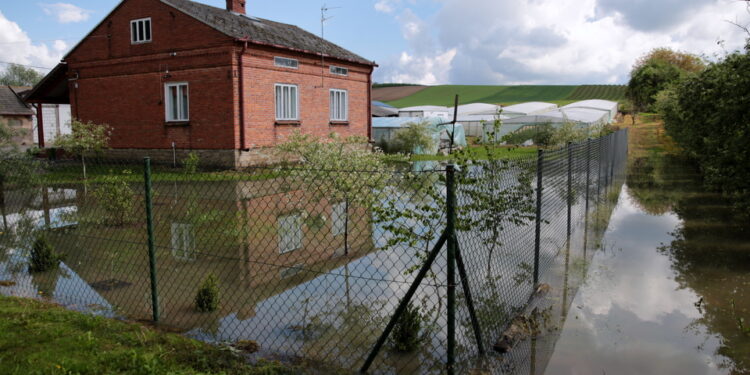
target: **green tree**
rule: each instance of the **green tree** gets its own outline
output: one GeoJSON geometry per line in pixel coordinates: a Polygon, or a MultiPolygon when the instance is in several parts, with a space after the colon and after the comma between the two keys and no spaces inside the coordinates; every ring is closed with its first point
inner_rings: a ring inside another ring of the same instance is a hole
{"type": "Polygon", "coordinates": [[[82,162],[83,174],[84,181],[87,178],[85,156],[99,153],[108,147],[111,133],[110,127],[105,124],[96,124],[92,122],[82,122],[74,119],[71,124],[71,133],[59,136],[54,142],[56,146],[61,148],[70,153],[80,157],[82,162]]]}
{"type": "Polygon", "coordinates": [[[384,189],[392,179],[395,167],[388,163],[384,154],[378,150],[371,151],[366,139],[359,137],[341,138],[333,132],[326,140],[296,131],[287,141],[276,148],[285,156],[298,160],[305,169],[298,168],[291,171],[310,192],[316,195],[318,199],[325,199],[329,202],[343,202],[345,206],[344,211],[344,244],[345,254],[349,254],[349,246],[348,242],[349,232],[350,211],[353,206],[369,210],[378,203],[384,189]],[[327,171],[325,176],[321,175],[320,171],[327,171]]]}
{"type": "Polygon", "coordinates": [[[0,85],[21,86],[35,86],[44,76],[44,75],[31,68],[27,68],[21,65],[15,64],[10,64],[6,71],[0,76],[0,85]]]}
{"type": "Polygon", "coordinates": [[[434,148],[436,142],[430,129],[430,124],[425,121],[417,123],[411,123],[404,127],[396,131],[394,137],[391,141],[392,145],[390,149],[406,154],[410,154],[418,150],[429,150],[434,148]]]}
{"type": "Polygon", "coordinates": [[[637,60],[632,69],[626,95],[633,105],[633,112],[654,111],[655,96],[661,91],[676,83],[684,77],[696,74],[704,70],[706,65],[703,59],[695,55],[666,48],[657,48],[637,60]]]}
{"type": "Polygon", "coordinates": [[[689,77],[669,90],[659,95],[658,108],[664,120],[667,132],[688,155],[697,161],[708,185],[733,196],[742,212],[746,214],[750,204],[750,154],[747,149],[750,142],[750,107],[747,102],[750,97],[750,49],[743,52],[737,52],[727,55],[719,61],[710,64],[706,70],[695,76],[689,77]]]}

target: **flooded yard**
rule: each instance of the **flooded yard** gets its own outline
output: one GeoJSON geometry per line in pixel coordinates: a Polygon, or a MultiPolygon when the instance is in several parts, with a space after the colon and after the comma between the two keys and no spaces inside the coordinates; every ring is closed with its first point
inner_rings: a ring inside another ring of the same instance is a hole
{"type": "Polygon", "coordinates": [[[627,180],[613,213],[600,250],[596,252],[588,268],[585,280],[575,296],[546,369],[545,374],[750,374],[750,236],[746,222],[738,221],[731,209],[731,201],[703,190],[698,174],[687,161],[667,156],[653,155],[631,161],[627,180]]]}

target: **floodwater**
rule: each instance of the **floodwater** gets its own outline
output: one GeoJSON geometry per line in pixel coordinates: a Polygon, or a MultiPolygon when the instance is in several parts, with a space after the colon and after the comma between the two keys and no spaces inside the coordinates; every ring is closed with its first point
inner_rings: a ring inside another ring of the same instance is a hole
{"type": "Polygon", "coordinates": [[[750,374],[750,238],[746,222],[738,221],[731,209],[731,203],[717,195],[703,191],[697,173],[683,161],[654,155],[648,158],[631,161],[628,176],[599,249],[593,256],[584,281],[573,300],[548,363],[537,365],[537,373],[554,374],[750,374]]]}
{"type": "MultiPolygon", "coordinates": [[[[657,155],[630,161],[625,179],[602,191],[600,203],[587,212],[580,199],[572,210],[576,221],[590,224],[576,227],[567,245],[564,238],[565,209],[545,209],[542,236],[542,281],[551,287],[547,302],[538,302],[547,326],[536,338],[519,343],[506,355],[493,354],[464,368],[486,373],[555,374],[750,374],[750,236],[745,223],[737,219],[728,201],[703,189],[697,175],[685,161],[657,155]]],[[[262,355],[276,354],[282,359],[305,358],[357,369],[413,277],[405,271],[419,262],[415,249],[399,248],[381,251],[390,234],[366,214],[353,208],[346,238],[341,234],[341,202],[329,198],[304,206],[298,202],[312,201],[308,192],[288,188],[284,181],[172,184],[155,184],[156,249],[162,324],[206,341],[258,340],[262,355]],[[218,312],[198,314],[193,307],[195,291],[209,273],[218,277],[223,298],[218,312]]],[[[0,293],[26,297],[45,296],[68,307],[107,316],[147,321],[151,317],[150,290],[143,224],[108,226],[86,221],[101,213],[79,186],[61,186],[32,194],[6,195],[6,201],[19,203],[3,208],[3,232],[28,220],[27,226],[55,228],[49,239],[68,256],[59,271],[32,275],[25,273],[27,258],[16,242],[0,243],[0,279],[14,282],[0,288],[0,293]]],[[[496,315],[500,309],[516,314],[510,307],[524,303],[531,283],[521,270],[528,259],[534,232],[521,228],[494,257],[462,248],[474,281],[483,280],[486,264],[493,262],[493,271],[505,276],[491,282],[498,295],[474,288],[480,315],[496,315]]],[[[424,347],[412,355],[382,354],[374,365],[382,373],[443,373],[445,333],[437,329],[424,347]]],[[[437,259],[437,277],[418,290],[416,301],[441,310],[446,287],[440,283],[444,259],[437,259]]],[[[459,350],[469,354],[474,348],[471,331],[463,323],[459,329],[459,350]]],[[[562,200],[555,188],[566,185],[550,178],[549,201],[562,200]]],[[[432,310],[433,324],[444,325],[444,319],[432,310]]]]}

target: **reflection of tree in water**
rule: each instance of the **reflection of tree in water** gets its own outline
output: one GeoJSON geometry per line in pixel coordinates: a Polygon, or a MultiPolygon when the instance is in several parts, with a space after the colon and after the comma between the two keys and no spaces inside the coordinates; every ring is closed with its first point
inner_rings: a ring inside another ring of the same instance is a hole
{"type": "Polygon", "coordinates": [[[750,319],[750,238],[747,223],[739,222],[733,214],[731,202],[717,194],[704,191],[696,170],[683,160],[655,155],[646,159],[638,159],[631,164],[628,176],[628,186],[636,202],[649,213],[662,214],[671,211],[678,215],[683,223],[673,234],[673,242],[663,245],[659,250],[670,257],[677,281],[683,287],[692,289],[701,297],[695,304],[703,315],[693,325],[706,327],[709,335],[719,334],[722,338],[717,354],[731,359],[734,363],[723,363],[724,367],[738,373],[750,372],[750,336],[738,329],[738,318],[750,319]]]}
{"type": "Polygon", "coordinates": [[[627,183],[630,195],[637,206],[644,211],[653,215],[661,215],[671,211],[676,200],[680,198],[685,192],[695,188],[695,182],[689,178],[696,173],[695,168],[690,166],[685,159],[673,156],[664,156],[653,154],[650,156],[633,160],[629,165],[627,177],[627,183]]]}

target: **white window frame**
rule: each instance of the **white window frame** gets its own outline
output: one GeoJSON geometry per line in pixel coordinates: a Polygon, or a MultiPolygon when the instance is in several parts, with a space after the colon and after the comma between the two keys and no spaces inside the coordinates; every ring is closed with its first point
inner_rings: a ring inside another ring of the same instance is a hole
{"type": "Polygon", "coordinates": [[[286,254],[301,249],[302,245],[303,232],[302,231],[302,217],[301,213],[289,213],[291,214],[282,215],[277,217],[277,222],[279,241],[279,254],[286,254]]]}
{"type": "Polygon", "coordinates": [[[196,260],[195,236],[194,229],[192,224],[178,223],[172,223],[171,228],[172,255],[178,260],[187,261],[192,261],[196,260]]]}
{"type": "Polygon", "coordinates": [[[148,43],[152,42],[153,34],[152,21],[150,17],[145,18],[137,19],[130,21],[131,44],[139,44],[148,43]],[[148,21],[148,33],[149,38],[147,40],[144,35],[137,35],[134,33],[133,26],[135,23],[136,27],[136,32],[140,30],[139,25],[140,23],[144,23],[144,34],[146,34],[145,22],[148,21]],[[139,36],[144,38],[138,38],[139,36]]]}
{"type": "Polygon", "coordinates": [[[329,116],[331,121],[348,121],[348,112],[349,108],[348,91],[341,89],[329,89],[329,116]],[[343,102],[341,102],[341,96],[343,96],[343,102]],[[343,104],[343,110],[339,107],[343,104]]]}
{"type": "Polygon", "coordinates": [[[274,66],[279,67],[291,69],[298,69],[299,65],[299,61],[296,59],[278,56],[274,56],[274,66]],[[293,66],[287,65],[281,62],[281,61],[294,62],[293,66]]]}
{"type": "Polygon", "coordinates": [[[348,76],[349,69],[347,68],[338,66],[330,65],[329,67],[329,71],[331,74],[343,76],[348,76]],[[336,71],[340,69],[342,72],[336,71]]]}
{"type": "Polygon", "coordinates": [[[346,224],[346,216],[349,214],[346,212],[347,206],[345,201],[341,201],[332,205],[331,212],[331,234],[334,236],[338,236],[343,234],[347,231],[346,224]]]}
{"type": "Polygon", "coordinates": [[[275,84],[274,94],[275,100],[275,116],[277,121],[298,121],[300,116],[299,89],[298,85],[290,84],[275,84]],[[294,105],[292,109],[291,102],[287,101],[292,95],[285,93],[285,89],[291,89],[294,88],[294,98],[293,96],[294,105]],[[281,93],[282,98],[278,97],[281,93]]]}
{"type": "Polygon", "coordinates": [[[164,99],[165,115],[166,122],[185,122],[189,121],[189,108],[190,96],[189,84],[186,82],[172,82],[168,83],[165,83],[164,99]],[[180,95],[180,87],[184,87],[187,91],[185,106],[186,115],[182,118],[181,103],[184,95],[180,95]],[[177,99],[177,103],[173,103],[171,102],[170,89],[173,87],[177,87],[178,91],[177,99]],[[175,104],[178,106],[178,113],[177,117],[172,116],[172,109],[175,104]]]}

